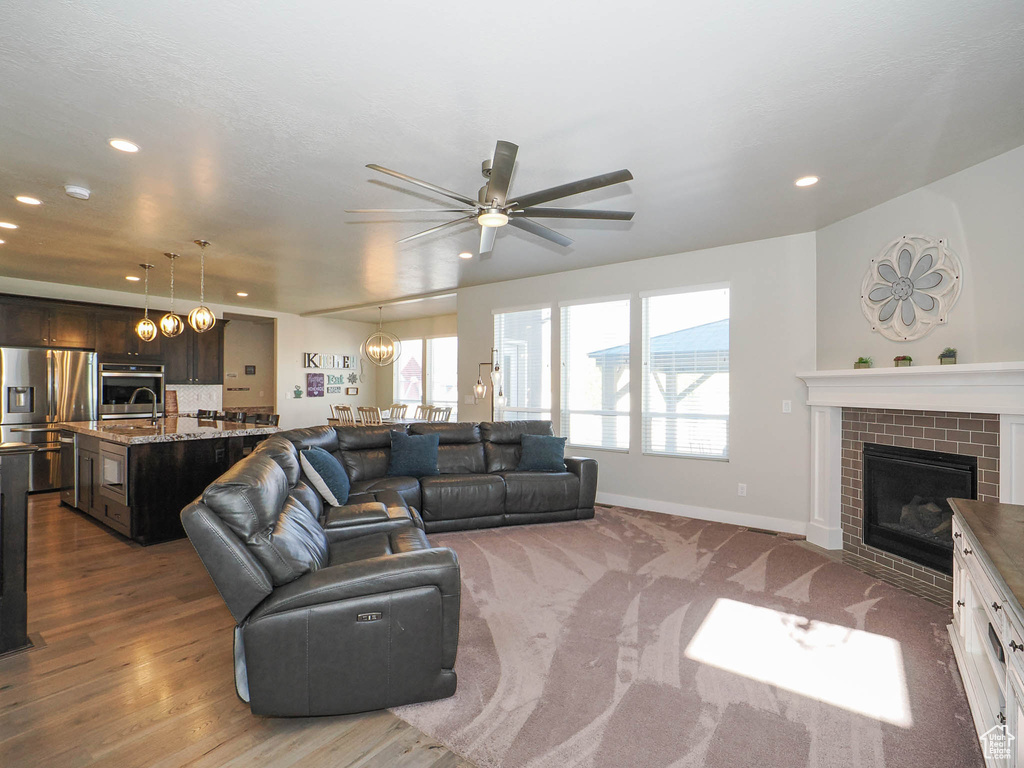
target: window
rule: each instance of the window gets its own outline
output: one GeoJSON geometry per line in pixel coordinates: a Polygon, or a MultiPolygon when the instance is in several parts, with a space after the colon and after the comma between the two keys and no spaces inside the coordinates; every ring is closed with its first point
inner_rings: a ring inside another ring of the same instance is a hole
{"type": "Polygon", "coordinates": [[[729,385],[729,287],[643,297],[643,452],[651,454],[721,458],[728,458],[729,385]]]}
{"type": "MultiPolygon", "coordinates": [[[[497,360],[503,372],[504,403],[495,400],[495,418],[501,420],[545,420],[551,418],[551,312],[550,307],[513,312],[494,314],[494,342],[497,353],[497,360]]],[[[486,369],[484,373],[485,382],[490,386],[486,369]]]]}
{"type": "Polygon", "coordinates": [[[630,302],[625,299],[561,307],[562,360],[561,431],[572,445],[626,450],[629,446],[630,302]]]}
{"type": "Polygon", "coordinates": [[[457,421],[458,397],[458,351],[457,336],[427,339],[426,346],[427,376],[426,383],[427,403],[437,406],[450,406],[452,409],[450,421],[457,421]]]}
{"type": "Polygon", "coordinates": [[[396,402],[414,406],[423,403],[423,341],[419,339],[402,340],[402,350],[401,355],[394,365],[394,398],[396,402]]]}

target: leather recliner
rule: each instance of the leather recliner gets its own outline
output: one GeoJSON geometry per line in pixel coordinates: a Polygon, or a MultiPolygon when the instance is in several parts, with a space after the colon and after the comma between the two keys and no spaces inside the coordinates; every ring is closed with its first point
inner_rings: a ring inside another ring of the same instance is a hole
{"type": "Polygon", "coordinates": [[[351,505],[324,510],[319,494],[302,479],[296,450],[289,441],[272,437],[222,475],[180,514],[184,528],[234,618],[234,675],[237,694],[259,715],[296,716],[345,714],[452,696],[456,687],[455,662],[459,632],[460,576],[457,558],[450,549],[430,547],[417,516],[395,492],[363,493],[351,505]]]}

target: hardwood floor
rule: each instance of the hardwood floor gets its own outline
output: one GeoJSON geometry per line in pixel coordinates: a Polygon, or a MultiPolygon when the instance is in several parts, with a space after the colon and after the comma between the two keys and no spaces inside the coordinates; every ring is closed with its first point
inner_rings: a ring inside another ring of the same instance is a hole
{"type": "Polygon", "coordinates": [[[232,679],[232,618],[187,539],[142,548],[59,504],[56,493],[29,497],[29,630],[35,649],[0,657],[0,764],[3,768],[104,766],[160,768],[244,766],[267,768],[335,766],[409,768],[473,768],[470,764],[387,711],[344,717],[287,719],[256,718],[235,695],[232,679]]]}

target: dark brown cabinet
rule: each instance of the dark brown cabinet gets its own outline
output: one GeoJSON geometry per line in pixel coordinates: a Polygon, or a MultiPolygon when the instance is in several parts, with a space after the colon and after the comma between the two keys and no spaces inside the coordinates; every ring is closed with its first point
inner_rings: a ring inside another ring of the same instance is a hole
{"type": "Polygon", "coordinates": [[[4,345],[41,347],[45,346],[90,349],[95,343],[93,314],[90,310],[73,307],[66,308],[54,303],[44,303],[22,300],[8,300],[0,304],[0,333],[4,345]]]}
{"type": "Polygon", "coordinates": [[[95,348],[100,360],[121,360],[138,358],[158,361],[163,355],[162,343],[163,337],[158,333],[156,339],[150,342],[142,341],[135,332],[135,325],[143,318],[142,310],[109,310],[98,313],[96,317],[96,341],[95,348]]]}
{"type": "Polygon", "coordinates": [[[222,384],[223,376],[223,322],[203,334],[198,334],[189,327],[179,336],[172,339],[164,339],[164,350],[165,380],[167,384],[222,384]]]}

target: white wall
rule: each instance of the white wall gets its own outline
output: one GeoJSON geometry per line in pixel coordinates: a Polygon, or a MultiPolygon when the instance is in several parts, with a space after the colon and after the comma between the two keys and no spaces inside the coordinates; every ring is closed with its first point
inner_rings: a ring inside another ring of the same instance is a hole
{"type": "Polygon", "coordinates": [[[224,327],[224,367],[223,408],[227,409],[251,406],[273,406],[276,401],[275,331],[273,322],[247,320],[235,318],[224,327]],[[255,375],[247,375],[244,368],[248,365],[255,365],[255,375]]]}
{"type": "MultiPolygon", "coordinates": [[[[479,362],[489,360],[493,333],[492,311],[547,303],[553,307],[553,384],[557,404],[560,331],[557,304],[562,300],[629,294],[633,295],[631,341],[634,349],[641,349],[639,291],[726,282],[731,285],[731,410],[729,462],[641,455],[640,445],[640,365],[637,355],[631,370],[633,415],[630,453],[573,448],[571,453],[590,456],[600,461],[599,500],[655,510],[802,533],[809,517],[809,409],[804,405],[807,390],[794,373],[815,367],[815,235],[805,234],[462,289],[458,293],[460,397],[471,393],[479,362]],[[782,414],[781,401],[792,400],[793,413],[782,414]],[[747,483],[748,496],[737,496],[737,483],[747,483]]],[[[487,420],[490,405],[484,403],[460,405],[460,420],[487,420]]]]}
{"type": "Polygon", "coordinates": [[[306,393],[306,374],[314,371],[302,367],[304,352],[319,352],[351,356],[356,363],[353,370],[319,371],[328,374],[360,374],[359,349],[362,342],[374,328],[372,324],[322,318],[304,318],[297,315],[279,314],[276,321],[277,411],[281,417],[280,423],[283,428],[293,428],[327,423],[330,404],[348,404],[354,407],[376,404],[377,368],[365,361],[362,366],[362,380],[351,386],[358,386],[358,396],[330,395],[320,398],[307,398],[306,393]],[[296,386],[300,387],[303,396],[297,399],[292,395],[296,386]]]}
{"type": "MultiPolygon", "coordinates": [[[[394,334],[404,341],[410,339],[425,339],[450,336],[455,336],[458,332],[457,314],[448,314],[436,316],[388,323],[383,324],[383,329],[394,334]]],[[[377,378],[376,397],[376,404],[383,409],[389,406],[394,402],[394,371],[393,366],[388,366],[380,371],[377,378]]]]}
{"type": "Polygon", "coordinates": [[[946,345],[958,348],[960,362],[1024,361],[1024,146],[817,231],[817,369],[848,369],[859,355],[872,356],[876,366],[891,366],[894,355],[910,354],[916,364],[937,364],[937,355],[946,345]],[[947,322],[922,339],[910,342],[893,342],[872,331],[860,308],[860,285],[869,263],[890,241],[907,233],[946,238],[964,264],[962,293],[947,322]]]}

